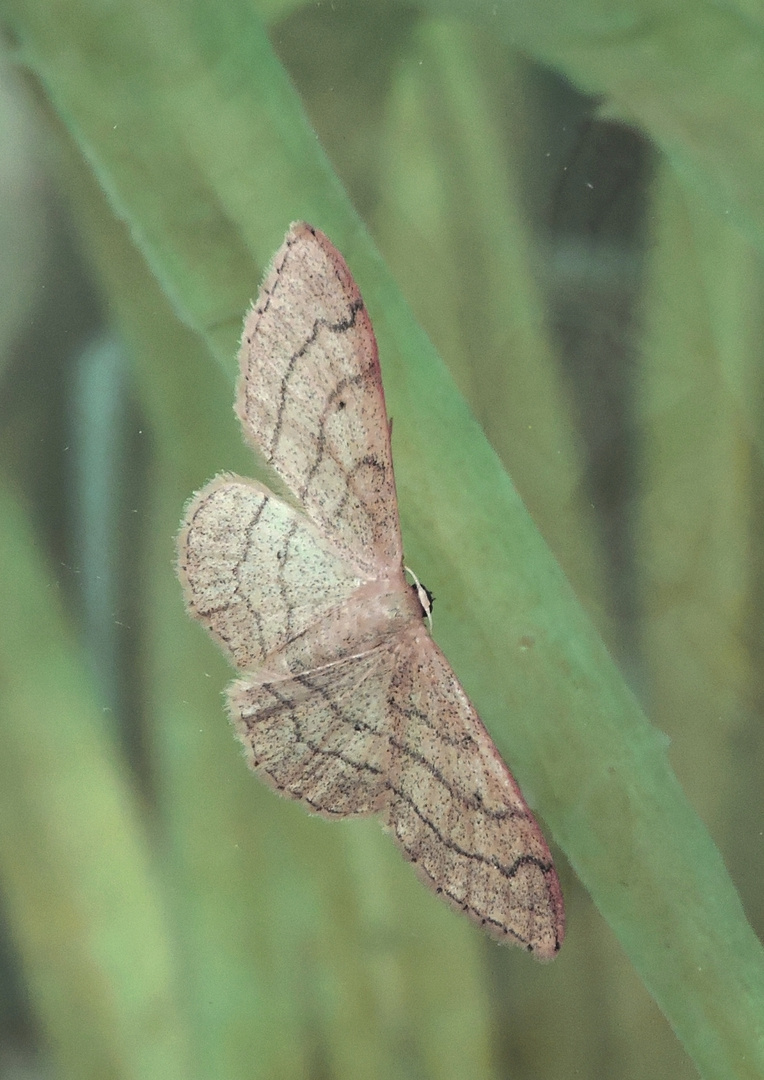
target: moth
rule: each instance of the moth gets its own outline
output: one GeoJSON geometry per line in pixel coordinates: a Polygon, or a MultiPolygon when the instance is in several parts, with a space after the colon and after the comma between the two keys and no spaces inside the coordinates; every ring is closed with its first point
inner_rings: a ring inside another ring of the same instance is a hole
{"type": "Polygon", "coordinates": [[[284,491],[278,494],[257,481],[228,474],[217,476],[189,502],[178,540],[178,571],[189,611],[221,645],[240,674],[227,692],[230,713],[251,769],[283,795],[328,818],[376,814],[427,885],[502,942],[514,942],[544,960],[556,955],[564,936],[564,903],[549,849],[519,789],[426,624],[426,593],[406,581],[387,415],[375,336],[363,300],[343,257],[323,233],[305,223],[292,224],[243,327],[236,409],[247,442],[276,473],[284,491]]]}

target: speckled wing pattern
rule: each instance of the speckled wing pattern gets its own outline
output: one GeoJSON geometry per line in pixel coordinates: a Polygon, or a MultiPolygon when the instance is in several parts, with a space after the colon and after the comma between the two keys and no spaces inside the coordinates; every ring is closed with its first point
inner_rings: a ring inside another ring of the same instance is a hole
{"type": "Polygon", "coordinates": [[[226,650],[242,676],[228,689],[231,714],[251,768],[281,793],[328,817],[378,814],[424,882],[500,940],[515,942],[545,960],[557,954],[565,932],[562,896],[548,847],[518,788],[449,665],[425,628],[416,591],[405,580],[387,419],[375,338],[361,295],[341,255],[323,234],[301,222],[292,226],[243,328],[236,410],[250,444],[276,472],[292,499],[288,502],[257,482],[225,474],[212,481],[189,504],[179,538],[179,572],[189,608],[226,650]]]}

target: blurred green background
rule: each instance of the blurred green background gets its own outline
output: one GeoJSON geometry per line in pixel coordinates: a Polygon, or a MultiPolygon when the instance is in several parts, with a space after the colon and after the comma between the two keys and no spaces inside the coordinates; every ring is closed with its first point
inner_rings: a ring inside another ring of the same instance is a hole
{"type": "Polygon", "coordinates": [[[754,931],[764,923],[762,773],[762,398],[764,195],[764,19],[746,4],[571,2],[300,3],[296,0],[0,0],[0,1078],[266,1080],[733,1077],[764,1077],[764,961],[754,931]],[[436,595],[435,633],[542,821],[562,875],[569,936],[552,966],[495,945],[425,892],[374,821],[327,823],[276,797],[248,774],[226,721],[221,691],[232,674],[202,631],[187,619],[173,568],[174,537],[185,500],[218,470],[256,474],[231,411],[240,319],[290,221],[305,217],[342,249],[361,286],[380,341],[407,560],[436,595]]]}

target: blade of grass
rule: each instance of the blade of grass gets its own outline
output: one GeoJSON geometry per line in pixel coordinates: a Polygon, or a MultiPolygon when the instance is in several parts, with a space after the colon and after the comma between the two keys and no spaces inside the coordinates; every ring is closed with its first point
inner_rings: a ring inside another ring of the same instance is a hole
{"type": "Polygon", "coordinates": [[[764,867],[760,845],[751,840],[760,834],[760,715],[761,627],[760,426],[762,325],[761,302],[764,281],[761,256],[664,168],[655,183],[638,407],[645,459],[637,522],[642,607],[641,630],[652,710],[672,738],[672,755],[688,778],[688,793],[716,836],[725,838],[726,863],[739,872],[746,909],[762,917],[760,881],[764,867]]]}
{"type": "Polygon", "coordinates": [[[764,250],[764,207],[760,192],[764,163],[764,29],[760,12],[755,21],[743,5],[717,4],[710,0],[675,0],[670,4],[646,0],[612,0],[605,5],[596,0],[581,3],[547,0],[531,4],[482,0],[421,0],[426,9],[442,15],[455,13],[488,26],[514,47],[559,71],[585,92],[605,98],[608,108],[628,122],[637,124],[664,151],[675,171],[741,229],[752,244],[764,250]]]}
{"type": "Polygon", "coordinates": [[[8,487],[0,486],[0,717],[0,871],[6,908],[46,1042],[61,1077],[130,1080],[187,1078],[186,1033],[178,1005],[172,947],[158,874],[151,861],[135,795],[120,770],[119,757],[84,666],[83,657],[61,612],[56,583],[40,556],[29,522],[8,487]]]}
{"type": "Polygon", "coordinates": [[[487,42],[460,23],[426,21],[417,29],[393,76],[388,113],[386,173],[381,182],[382,205],[375,215],[375,234],[398,282],[448,364],[457,383],[579,596],[600,627],[605,623],[601,554],[591,518],[584,474],[584,449],[574,427],[570,396],[547,333],[542,299],[534,277],[531,243],[520,197],[521,138],[505,138],[507,97],[513,102],[515,131],[524,125],[522,76],[509,49],[487,49],[487,42]],[[508,82],[512,96],[501,93],[508,82]]]}
{"type": "Polygon", "coordinates": [[[753,447],[744,412],[730,386],[748,384],[760,358],[758,298],[740,285],[739,269],[742,265],[746,287],[753,287],[758,271],[744,242],[709,212],[664,167],[655,186],[654,217],[638,405],[644,457],[638,527],[643,608],[643,638],[654,715],[671,737],[691,783],[689,794],[709,822],[718,822],[733,772],[734,735],[744,721],[751,690],[752,663],[746,627],[752,596],[753,447]],[[733,295],[737,300],[734,316],[728,301],[733,295]],[[729,293],[730,270],[735,280],[729,293]]]}
{"type": "Polygon", "coordinates": [[[239,464],[245,473],[252,470],[232,414],[232,387],[210,397],[210,375],[223,384],[204,347],[181,326],[88,174],[82,167],[70,179],[84,228],[114,312],[134,346],[138,384],[154,436],[155,457],[148,559],[145,567],[152,647],[148,665],[148,684],[154,708],[160,800],[168,821],[186,961],[187,1002],[198,1043],[195,1058],[200,1076],[242,1077],[302,1076],[320,1067],[337,1076],[396,1079],[417,1063],[416,1071],[459,1080],[473,1069],[485,1080],[493,1077],[481,938],[424,891],[374,822],[347,822],[343,828],[305,816],[301,809],[279,799],[249,776],[225,720],[220,690],[231,674],[212,644],[184,614],[173,573],[173,542],[182,506],[191,490],[223,465],[239,464]]]}
{"type": "MultiPolygon", "coordinates": [[[[428,330],[519,490],[533,518],[560,561],[579,598],[606,637],[608,629],[603,610],[603,556],[590,519],[582,449],[576,434],[566,381],[546,333],[543,304],[536,285],[527,219],[519,193],[525,130],[531,125],[530,89],[525,82],[527,67],[502,41],[490,40],[461,23],[426,20],[413,35],[393,74],[388,112],[386,172],[381,180],[382,204],[374,217],[375,235],[407,297],[428,330]]],[[[503,952],[492,957],[492,967],[506,994],[491,996],[496,1016],[506,1031],[503,1067],[511,1071],[525,1055],[526,1031],[553,1025],[559,1037],[545,1042],[529,1071],[551,1076],[590,1075],[610,1075],[616,1066],[622,1076],[696,1076],[696,1071],[595,908],[574,893],[576,882],[564,884],[574,932],[566,943],[566,964],[551,986],[545,971],[518,973],[513,955],[503,952]]]]}

